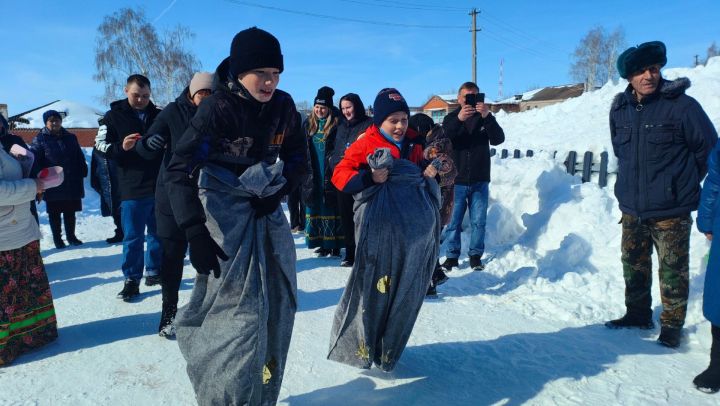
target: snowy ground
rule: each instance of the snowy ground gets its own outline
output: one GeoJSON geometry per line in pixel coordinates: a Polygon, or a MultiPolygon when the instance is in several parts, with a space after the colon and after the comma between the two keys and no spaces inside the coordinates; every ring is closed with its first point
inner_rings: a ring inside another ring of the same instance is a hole
{"type": "MultiPolygon", "coordinates": [[[[709,246],[696,230],[691,239],[691,291],[684,343],[676,351],[656,344],[657,331],[610,331],[602,323],[623,314],[624,287],[619,259],[620,215],[611,188],[603,189],[565,174],[560,163],[543,152],[530,159],[494,159],[487,236],[487,269],[483,272],[469,272],[465,254],[460,269],[451,273],[437,300],[426,300],[404,354],[393,373],[358,370],[326,360],[332,316],[350,270],[338,266],[339,258],[315,258],[296,234],[299,308],[279,403],[294,405],[516,405],[520,404],[635,405],[712,405],[720,403],[720,396],[706,395],[692,388],[692,378],[706,367],[709,357],[710,327],[700,312],[705,258],[709,246]]],[[[177,344],[156,335],[160,306],[160,289],[143,287],[138,303],[125,303],[114,298],[122,286],[120,245],[108,246],[103,239],[113,234],[111,220],[99,217],[97,195],[89,189],[84,211],[79,218],[78,235],[87,244],[58,251],[52,247],[47,218],[42,216],[44,257],[54,297],[60,329],[58,341],[18,359],[12,366],[0,369],[0,405],[192,405],[195,400],[177,344]]],[[[516,142],[526,148],[553,144],[545,135],[519,142],[517,128],[532,128],[528,116],[516,116],[525,124],[508,125],[509,144],[516,142]]],[[[180,302],[188,300],[195,273],[187,263],[180,302]]],[[[707,81],[700,89],[716,95],[720,90],[717,81],[707,81]]],[[[708,112],[718,127],[720,108],[716,102],[708,112]]],[[[660,309],[656,276],[653,293],[656,320],[660,309]]],[[[587,141],[603,145],[607,132],[587,141]]],[[[590,113],[576,106],[578,118],[590,113]]],[[[552,117],[538,117],[550,123],[552,117]]]]}

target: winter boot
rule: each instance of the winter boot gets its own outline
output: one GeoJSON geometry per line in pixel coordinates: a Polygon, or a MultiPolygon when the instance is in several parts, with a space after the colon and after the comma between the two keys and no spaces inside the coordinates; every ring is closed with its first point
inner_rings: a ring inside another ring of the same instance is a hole
{"type": "Polygon", "coordinates": [[[146,275],[145,278],[145,285],[148,286],[160,285],[162,281],[161,276],[158,274],[154,275],[146,275]]]}
{"type": "Polygon", "coordinates": [[[76,217],[74,212],[67,212],[63,214],[63,219],[68,243],[73,246],[78,246],[84,243],[78,239],[75,235],[76,217]]]}
{"type": "Polygon", "coordinates": [[[105,240],[109,244],[113,244],[122,242],[124,238],[124,234],[122,228],[122,224],[120,212],[112,216],[115,227],[114,236],[105,240]]]}
{"type": "Polygon", "coordinates": [[[612,329],[631,328],[635,328],[648,330],[655,328],[654,323],[652,320],[652,314],[648,312],[648,316],[641,316],[636,313],[627,312],[623,317],[619,319],[611,320],[605,323],[605,327],[612,329]]]}
{"type": "Polygon", "coordinates": [[[448,257],[441,265],[442,270],[446,272],[451,272],[454,267],[458,267],[458,258],[450,258],[448,257]]]}
{"type": "Polygon", "coordinates": [[[706,393],[715,393],[720,391],[720,326],[712,325],[711,329],[713,341],[712,342],[710,356],[710,363],[707,369],[694,378],[693,382],[697,389],[706,393]]]}
{"type": "Polygon", "coordinates": [[[54,244],[57,249],[61,249],[66,247],[66,245],[62,238],[61,222],[60,213],[49,213],[49,222],[51,230],[53,236],[53,240],[54,244]]]}
{"type": "Polygon", "coordinates": [[[678,348],[681,342],[682,336],[682,328],[677,328],[662,326],[661,328],[661,332],[657,340],[658,343],[664,346],[671,348],[678,348]]]}
{"type": "Polygon", "coordinates": [[[177,306],[163,303],[161,318],[159,326],[159,336],[171,339],[175,337],[175,330],[174,321],[176,314],[177,310],[177,306]]]}
{"type": "Polygon", "coordinates": [[[432,279],[432,283],[434,286],[438,286],[443,284],[448,281],[449,277],[445,274],[439,264],[437,264],[433,272],[432,279]]]}
{"type": "Polygon", "coordinates": [[[139,282],[131,279],[127,279],[124,284],[124,288],[117,294],[117,298],[123,300],[127,302],[131,301],[133,298],[139,295],[139,282]]]}
{"type": "Polygon", "coordinates": [[[484,265],[482,264],[481,257],[480,255],[471,255],[469,259],[471,269],[474,271],[480,271],[484,270],[484,265]]]}
{"type": "Polygon", "coordinates": [[[320,249],[315,250],[317,257],[326,257],[330,255],[331,254],[331,250],[322,248],[318,248],[320,249]]]}
{"type": "Polygon", "coordinates": [[[106,239],[107,244],[113,244],[122,242],[124,238],[124,234],[122,230],[120,229],[116,229],[115,232],[114,236],[111,237],[106,239]]]}
{"type": "Polygon", "coordinates": [[[331,250],[331,256],[336,257],[340,257],[341,255],[341,249],[337,248],[331,250]]]}
{"type": "Polygon", "coordinates": [[[427,291],[426,296],[428,298],[437,298],[437,294],[436,285],[433,283],[431,283],[427,291]]]}

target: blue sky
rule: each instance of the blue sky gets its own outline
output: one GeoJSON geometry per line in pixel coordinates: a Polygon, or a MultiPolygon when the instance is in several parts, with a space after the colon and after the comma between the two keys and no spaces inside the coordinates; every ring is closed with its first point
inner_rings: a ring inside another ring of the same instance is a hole
{"type": "Polygon", "coordinates": [[[371,104],[377,91],[384,87],[397,87],[412,105],[420,105],[432,94],[455,92],[459,84],[471,78],[471,43],[469,9],[478,7],[478,83],[491,100],[497,98],[500,60],[504,60],[504,95],[508,96],[536,87],[570,83],[570,55],[587,31],[598,24],[611,30],[620,25],[624,27],[628,44],[632,45],[651,40],[663,40],[668,48],[668,66],[692,66],[695,53],[704,56],[709,44],[720,39],[717,19],[720,14],[720,0],[701,0],[641,2],[619,1],[472,1],[400,0],[396,1],[356,0],[277,1],[243,0],[160,0],[151,2],[115,1],[4,1],[0,37],[4,46],[3,61],[0,65],[0,103],[7,103],[11,116],[57,99],[67,99],[104,110],[99,100],[103,87],[93,80],[96,29],[104,17],[122,7],[143,6],[148,19],[161,30],[183,24],[197,35],[189,45],[202,64],[202,69],[212,71],[228,53],[231,39],[240,30],[255,25],[279,37],[285,58],[285,68],[279,87],[291,93],[296,101],[312,100],[320,86],[329,85],[336,90],[335,103],[346,92],[357,92],[366,104],[371,104]]]}

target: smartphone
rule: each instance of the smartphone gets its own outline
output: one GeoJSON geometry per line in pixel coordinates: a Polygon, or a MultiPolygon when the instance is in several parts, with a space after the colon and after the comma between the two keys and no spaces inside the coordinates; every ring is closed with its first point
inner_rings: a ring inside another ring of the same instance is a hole
{"type": "Polygon", "coordinates": [[[485,93],[478,93],[476,96],[476,103],[484,103],[485,101],[485,93]]]}
{"type": "Polygon", "coordinates": [[[478,95],[474,94],[466,94],[465,97],[465,104],[469,105],[474,106],[477,104],[476,97],[478,95]]]}

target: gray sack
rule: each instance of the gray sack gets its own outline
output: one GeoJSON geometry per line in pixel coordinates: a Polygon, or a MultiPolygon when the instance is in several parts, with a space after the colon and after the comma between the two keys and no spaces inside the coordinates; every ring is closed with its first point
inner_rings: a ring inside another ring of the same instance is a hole
{"type": "Polygon", "coordinates": [[[285,184],[282,161],[271,165],[262,162],[248,168],[240,177],[221,167],[209,165],[202,169],[199,179],[200,195],[207,218],[206,224],[212,236],[231,259],[221,262],[221,278],[198,274],[189,303],[179,313],[176,321],[177,339],[181,351],[187,362],[187,369],[199,405],[271,405],[276,403],[279,394],[297,306],[296,289],[296,258],[294,242],[285,216],[280,208],[267,216],[256,220],[249,199],[254,196],[263,197],[276,193],[285,184]]]}
{"type": "Polygon", "coordinates": [[[440,226],[439,207],[440,202],[439,189],[436,180],[424,178],[419,168],[407,159],[393,160],[388,148],[381,148],[367,158],[371,168],[390,167],[390,176],[385,183],[373,186],[355,195],[355,232],[357,243],[355,262],[345,290],[334,316],[328,359],[361,368],[370,368],[373,363],[384,371],[392,371],[406,345],[428,288],[438,255],[440,226]]]}

